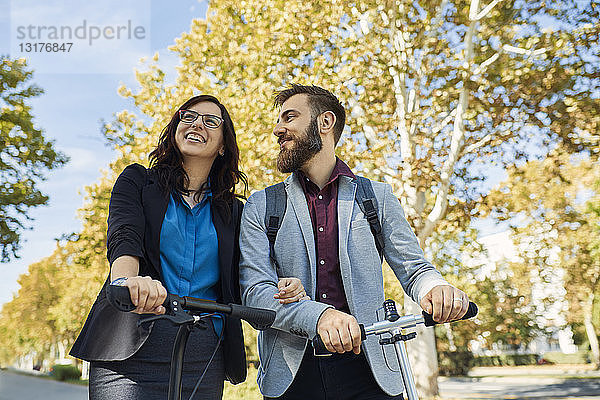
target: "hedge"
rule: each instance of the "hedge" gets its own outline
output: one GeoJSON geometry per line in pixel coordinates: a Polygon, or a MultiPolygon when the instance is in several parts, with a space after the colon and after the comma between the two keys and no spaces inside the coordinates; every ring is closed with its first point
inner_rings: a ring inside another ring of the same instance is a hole
{"type": "Polygon", "coordinates": [[[76,367],[72,365],[67,365],[57,364],[52,366],[50,372],[50,376],[55,379],[60,381],[71,380],[75,380],[80,379],[81,375],[80,370],[76,367]]]}
{"type": "Polygon", "coordinates": [[[581,350],[576,353],[572,354],[567,354],[560,352],[547,352],[543,354],[543,359],[550,363],[557,364],[585,364],[591,362],[590,352],[585,350],[581,350]]]}
{"type": "Polygon", "coordinates": [[[438,356],[439,374],[445,376],[462,376],[467,375],[468,371],[472,368],[474,357],[470,351],[463,350],[465,351],[442,351],[438,352],[438,356]]]}
{"type": "Polygon", "coordinates": [[[473,362],[473,366],[481,367],[494,366],[507,366],[530,365],[535,365],[538,360],[538,354],[514,354],[510,355],[504,354],[503,355],[487,356],[479,356],[474,358],[473,362]]]}

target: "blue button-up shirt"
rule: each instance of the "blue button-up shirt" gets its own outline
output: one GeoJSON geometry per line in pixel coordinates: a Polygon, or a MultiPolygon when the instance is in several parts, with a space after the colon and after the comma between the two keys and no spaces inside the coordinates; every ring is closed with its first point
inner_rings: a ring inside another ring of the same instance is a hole
{"type": "MultiPolygon", "coordinates": [[[[162,225],[160,237],[160,256],[161,266],[167,292],[181,296],[188,296],[210,300],[216,300],[218,296],[219,268],[218,245],[217,233],[211,218],[211,193],[206,193],[200,203],[191,208],[182,198],[179,194],[171,194],[162,225]]],[[[222,327],[222,318],[214,318],[215,331],[220,334],[222,327]]]]}

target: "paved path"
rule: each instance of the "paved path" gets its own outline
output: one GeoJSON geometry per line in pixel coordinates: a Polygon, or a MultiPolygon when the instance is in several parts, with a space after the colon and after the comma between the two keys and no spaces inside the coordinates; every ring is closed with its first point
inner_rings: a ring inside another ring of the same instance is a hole
{"type": "Polygon", "coordinates": [[[445,399],[510,399],[529,400],[572,399],[600,400],[600,379],[590,378],[584,379],[516,377],[508,377],[460,378],[450,378],[440,379],[439,383],[441,396],[445,399]]]}
{"type": "MultiPolygon", "coordinates": [[[[540,378],[517,376],[511,377],[451,378],[440,378],[440,390],[443,399],[486,399],[551,400],[565,400],[569,399],[586,400],[600,400],[600,379],[590,378],[586,379],[540,378]]],[[[84,400],[88,399],[86,386],[74,385],[36,377],[17,374],[6,371],[0,371],[0,400],[84,400]]]]}
{"type": "Polygon", "coordinates": [[[17,374],[6,371],[0,371],[0,400],[37,400],[41,399],[46,400],[84,400],[88,399],[87,386],[69,384],[48,379],[42,379],[37,377],[17,374]]]}

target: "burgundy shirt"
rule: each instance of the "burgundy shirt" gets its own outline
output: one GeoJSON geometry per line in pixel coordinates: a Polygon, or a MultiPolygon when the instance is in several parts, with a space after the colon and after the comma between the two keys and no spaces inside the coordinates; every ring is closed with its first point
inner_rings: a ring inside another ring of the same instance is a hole
{"type": "Polygon", "coordinates": [[[338,310],[349,313],[349,309],[341,277],[339,257],[338,240],[337,205],[337,198],[339,182],[339,176],[347,176],[354,179],[356,177],[345,163],[336,157],[336,164],[326,185],[321,189],[300,171],[297,173],[307,201],[315,238],[317,262],[317,283],[316,300],[333,306],[338,310]]]}

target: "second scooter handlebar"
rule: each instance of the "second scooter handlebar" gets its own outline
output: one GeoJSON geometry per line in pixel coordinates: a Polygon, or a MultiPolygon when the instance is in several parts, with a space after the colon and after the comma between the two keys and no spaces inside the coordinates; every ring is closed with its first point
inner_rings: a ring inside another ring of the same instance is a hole
{"type": "MultiPolygon", "coordinates": [[[[373,334],[377,334],[395,327],[402,329],[415,326],[420,323],[423,323],[427,328],[438,324],[439,323],[433,320],[433,315],[423,311],[421,316],[415,315],[411,315],[398,318],[398,316],[390,321],[381,321],[367,327],[362,324],[358,324],[361,331],[361,341],[365,340],[367,335],[373,334]]],[[[332,354],[325,346],[325,345],[318,333],[312,340],[312,347],[313,345],[315,355],[327,355],[332,354]]],[[[478,312],[478,308],[476,304],[470,301],[467,313],[461,318],[450,322],[469,319],[475,317],[478,312]]]]}

